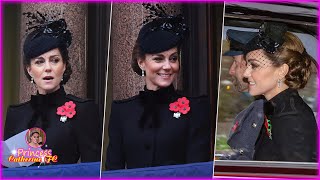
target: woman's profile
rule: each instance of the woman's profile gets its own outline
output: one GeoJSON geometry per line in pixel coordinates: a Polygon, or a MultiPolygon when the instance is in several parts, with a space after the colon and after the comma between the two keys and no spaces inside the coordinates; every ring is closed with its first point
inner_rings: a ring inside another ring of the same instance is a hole
{"type": "Polygon", "coordinates": [[[243,76],[247,78],[249,85],[249,92],[252,96],[263,95],[266,100],[264,107],[265,121],[255,147],[254,159],[262,161],[270,161],[317,162],[317,136],[318,130],[316,121],[312,110],[304,101],[299,94],[297,90],[305,87],[310,78],[312,65],[315,60],[309,55],[300,39],[292,33],[287,31],[287,26],[280,23],[265,23],[261,28],[258,36],[247,44],[247,55],[246,53],[247,67],[243,76]]]}

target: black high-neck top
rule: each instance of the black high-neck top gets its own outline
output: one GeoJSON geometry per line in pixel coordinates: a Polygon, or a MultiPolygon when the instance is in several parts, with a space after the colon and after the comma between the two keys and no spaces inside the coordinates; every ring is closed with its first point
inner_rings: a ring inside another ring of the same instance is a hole
{"type": "Polygon", "coordinates": [[[268,101],[266,101],[264,108],[266,117],[270,120],[272,128],[272,138],[271,140],[267,134],[267,130],[265,126],[261,129],[260,136],[256,143],[254,159],[264,161],[281,161],[304,162],[316,162],[317,158],[316,150],[317,138],[317,124],[313,112],[309,106],[305,103],[296,90],[289,88],[284,90],[268,101]]]}
{"type": "Polygon", "coordinates": [[[173,117],[174,113],[170,109],[170,103],[175,102],[183,96],[175,91],[173,85],[166,88],[162,88],[156,91],[151,91],[146,88],[137,95],[128,99],[113,102],[109,123],[109,144],[107,150],[106,170],[130,168],[136,168],[180,164],[206,161],[210,161],[210,118],[209,114],[210,104],[206,96],[194,97],[185,97],[189,100],[190,110],[187,114],[181,114],[180,118],[173,117]]]}
{"type": "Polygon", "coordinates": [[[155,91],[147,89],[145,85],[144,90],[145,91],[141,91],[140,90],[139,95],[141,99],[141,103],[144,108],[143,113],[139,122],[139,127],[144,128],[147,122],[152,123],[154,127],[159,127],[161,122],[159,118],[160,116],[161,110],[160,110],[164,105],[169,107],[169,103],[173,102],[178,99],[181,95],[179,96],[176,92],[173,86],[174,85],[172,85],[165,88],[162,88],[155,91]]]}
{"type": "Polygon", "coordinates": [[[66,164],[77,163],[80,157],[82,162],[89,162],[100,161],[102,130],[102,120],[99,115],[97,107],[93,100],[83,99],[67,94],[62,86],[57,91],[44,95],[39,94],[31,96],[31,100],[21,104],[9,106],[7,113],[4,131],[4,140],[5,140],[29,128],[38,127],[43,129],[46,134],[46,139],[45,144],[40,148],[45,149],[52,149],[52,155],[58,155],[58,162],[53,164],[66,164]],[[76,113],[72,118],[67,118],[66,122],[60,121],[61,115],[57,115],[57,108],[70,101],[71,101],[76,105],[75,109],[76,113]]]}
{"type": "Polygon", "coordinates": [[[31,95],[31,99],[30,101],[31,105],[34,110],[34,111],[33,115],[28,124],[28,128],[37,127],[39,127],[45,130],[48,128],[48,122],[50,118],[48,116],[48,110],[54,108],[56,108],[62,105],[66,102],[66,93],[62,85],[59,89],[51,93],[47,94],[44,95],[37,92],[37,95],[31,95]]]}

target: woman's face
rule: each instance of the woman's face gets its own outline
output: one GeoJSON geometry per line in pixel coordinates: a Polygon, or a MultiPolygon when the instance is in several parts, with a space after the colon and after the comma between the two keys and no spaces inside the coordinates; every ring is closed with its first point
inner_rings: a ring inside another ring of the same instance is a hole
{"type": "Polygon", "coordinates": [[[38,133],[34,133],[31,137],[31,141],[32,143],[37,144],[39,143],[39,134],[38,133]]]}
{"type": "Polygon", "coordinates": [[[37,57],[32,59],[29,66],[27,68],[29,75],[33,78],[36,85],[39,93],[42,94],[47,94],[55,91],[59,89],[60,87],[60,83],[62,79],[64,71],[65,71],[66,67],[65,63],[64,63],[60,52],[58,48],[49,51],[37,57]]]}
{"type": "Polygon", "coordinates": [[[248,80],[249,84],[249,93],[253,96],[260,95],[264,95],[268,101],[269,100],[276,95],[280,92],[278,86],[278,80],[280,77],[279,73],[280,69],[280,67],[275,67],[272,65],[272,61],[264,54],[262,49],[261,49],[249,52],[246,56],[247,63],[247,67],[244,73],[244,78],[245,76],[248,80]]]}
{"type": "Polygon", "coordinates": [[[176,76],[179,71],[179,56],[177,47],[176,47],[160,53],[154,54],[146,54],[144,60],[140,59],[139,58],[138,63],[141,69],[146,71],[145,72],[145,76],[146,84],[147,89],[152,90],[158,90],[158,89],[170,86],[174,80],[176,76]]]}

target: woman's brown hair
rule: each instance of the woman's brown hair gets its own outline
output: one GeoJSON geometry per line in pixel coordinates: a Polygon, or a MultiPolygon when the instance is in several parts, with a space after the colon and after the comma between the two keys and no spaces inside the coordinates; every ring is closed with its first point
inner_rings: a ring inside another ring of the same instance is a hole
{"type": "Polygon", "coordinates": [[[286,63],[289,67],[289,71],[285,77],[284,83],[291,88],[296,89],[301,89],[305,87],[310,77],[311,73],[312,65],[311,67],[312,62],[316,62],[306,51],[302,42],[297,36],[290,32],[286,32],[284,36],[284,42],[280,48],[273,54],[265,53],[271,60],[274,66],[278,67],[286,63]]]}

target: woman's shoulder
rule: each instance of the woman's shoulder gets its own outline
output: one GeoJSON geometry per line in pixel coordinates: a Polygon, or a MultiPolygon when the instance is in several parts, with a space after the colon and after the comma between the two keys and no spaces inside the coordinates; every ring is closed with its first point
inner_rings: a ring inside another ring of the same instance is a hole
{"type": "Polygon", "coordinates": [[[66,97],[67,100],[75,101],[77,103],[91,103],[95,101],[92,99],[82,98],[75,96],[71,94],[67,94],[66,97]]]}
{"type": "Polygon", "coordinates": [[[194,101],[200,101],[198,102],[203,101],[208,101],[209,99],[210,98],[206,95],[201,95],[199,96],[189,96],[188,98],[194,101]]]}
{"type": "Polygon", "coordinates": [[[115,100],[114,99],[113,104],[119,104],[119,105],[123,104],[127,104],[134,103],[138,100],[139,100],[139,95],[137,95],[124,99],[119,100],[115,100]]]}
{"type": "Polygon", "coordinates": [[[205,95],[194,95],[196,96],[190,95],[184,95],[183,93],[179,93],[178,91],[179,97],[184,97],[189,100],[190,108],[193,109],[193,112],[197,112],[201,113],[209,111],[210,107],[210,101],[209,96],[205,95]]]}
{"type": "Polygon", "coordinates": [[[274,112],[273,117],[280,120],[282,120],[278,122],[301,126],[303,124],[307,125],[311,123],[312,125],[316,122],[315,118],[314,113],[307,103],[302,98],[297,91],[292,91],[292,92],[288,97],[284,97],[281,101],[280,103],[276,104],[276,106],[274,106],[274,112]]]}
{"type": "Polygon", "coordinates": [[[209,96],[205,95],[194,95],[196,96],[185,95],[184,93],[177,91],[178,96],[181,97],[186,97],[190,102],[195,103],[209,103],[209,96]]]}
{"type": "Polygon", "coordinates": [[[29,107],[30,105],[30,100],[22,103],[9,105],[8,108],[8,109],[13,110],[23,109],[29,107]]]}
{"type": "Polygon", "coordinates": [[[66,102],[72,101],[76,106],[77,112],[83,112],[96,111],[98,107],[96,103],[95,103],[93,99],[82,98],[69,94],[67,95],[66,96],[66,102]]]}
{"type": "MultiPolygon", "coordinates": [[[[302,114],[308,114],[306,113],[313,114],[312,110],[302,97],[300,95],[297,90],[291,90],[288,96],[283,99],[281,108],[281,112],[287,113],[289,112],[293,113],[298,114],[302,112],[302,114]]],[[[282,114],[284,113],[279,113],[282,114]]]]}

